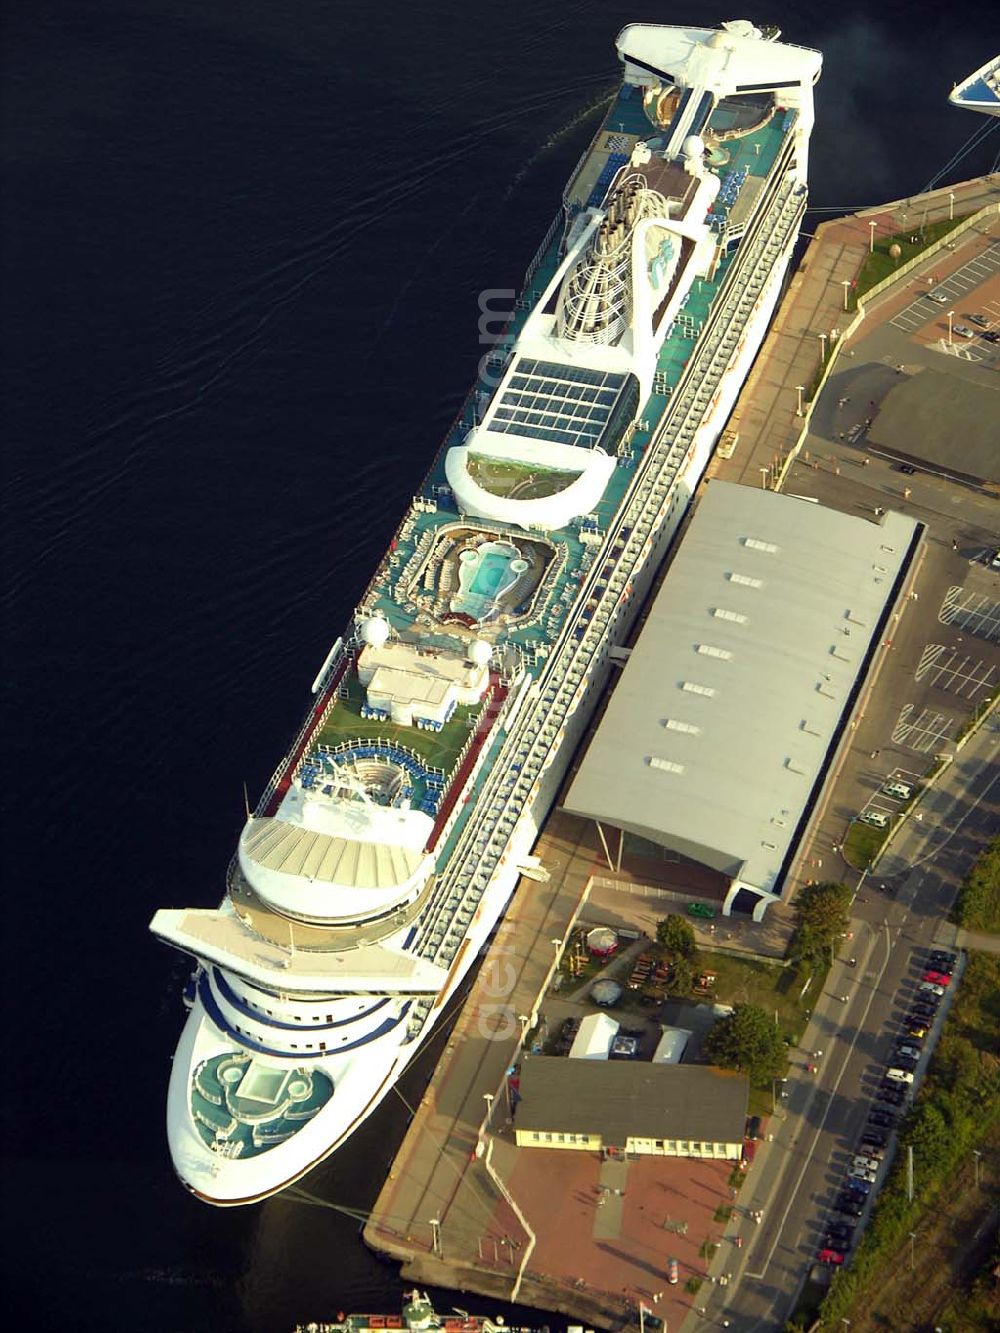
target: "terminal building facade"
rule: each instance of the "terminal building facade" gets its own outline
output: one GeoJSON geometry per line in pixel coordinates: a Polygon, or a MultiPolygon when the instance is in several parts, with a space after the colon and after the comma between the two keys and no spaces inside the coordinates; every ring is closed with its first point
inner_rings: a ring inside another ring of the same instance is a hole
{"type": "Polygon", "coordinates": [[[793,496],[713,480],[700,500],[562,804],[567,811],[596,821],[610,870],[646,882],[682,883],[689,895],[718,900],[724,913],[747,912],[759,921],[770,903],[778,901],[840,748],[849,740],[853,715],[881,651],[889,645],[924,529],[911,518],[892,512],[870,519],[845,514],[793,496]]]}

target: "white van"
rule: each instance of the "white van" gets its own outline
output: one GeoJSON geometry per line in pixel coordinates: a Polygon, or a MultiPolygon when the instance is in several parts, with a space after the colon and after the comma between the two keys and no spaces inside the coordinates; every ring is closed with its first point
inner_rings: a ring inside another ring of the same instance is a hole
{"type": "Polygon", "coordinates": [[[862,812],[858,815],[858,819],[863,822],[877,828],[887,828],[890,821],[888,815],[878,811],[867,810],[862,812]]]}
{"type": "Polygon", "coordinates": [[[896,780],[891,780],[883,785],[882,792],[887,795],[900,800],[909,800],[913,793],[913,787],[909,784],[896,780]]]}
{"type": "Polygon", "coordinates": [[[914,1081],[914,1077],[911,1072],[897,1068],[889,1068],[886,1073],[886,1078],[898,1082],[912,1085],[914,1081]]]}

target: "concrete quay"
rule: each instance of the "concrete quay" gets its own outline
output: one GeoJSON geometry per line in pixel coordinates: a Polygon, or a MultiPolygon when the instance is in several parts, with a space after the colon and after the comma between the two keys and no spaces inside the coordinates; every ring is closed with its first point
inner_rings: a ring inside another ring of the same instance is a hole
{"type": "MultiPolygon", "coordinates": [[[[611,921],[622,898],[590,825],[558,812],[551,817],[534,851],[552,876],[548,884],[523,879],[466,1000],[363,1233],[370,1247],[401,1262],[406,1280],[473,1292],[564,1314],[593,1328],[638,1328],[640,1302],[672,1328],[692,1328],[706,1307],[735,1306],[740,1268],[784,1249],[789,1211],[806,1227],[811,1206],[790,1176],[821,1085],[794,1066],[790,1099],[748,1174],[729,1225],[715,1220],[719,1204],[732,1202],[733,1187],[727,1164],[649,1158],[637,1163],[604,1162],[584,1153],[514,1147],[505,1078],[537,1020],[562,947],[580,913],[611,921]],[[666,1285],[666,1257],[679,1259],[682,1284],[666,1285]],[[705,1278],[700,1294],[688,1294],[683,1276],[705,1278]],[[767,1209],[763,1226],[746,1226],[754,1209],[767,1209]],[[738,1256],[730,1250],[739,1232],[749,1244],[738,1256]]],[[[1000,213],[1000,179],[990,177],[819,225],[785,296],[730,421],[741,433],[735,456],[711,463],[708,477],[814,493],[822,504],[873,514],[872,499],[907,507],[930,523],[934,541],[879,673],[883,678],[859,718],[851,745],[793,879],[798,883],[827,864],[822,874],[845,879],[852,873],[839,856],[846,826],[892,767],[923,761],[895,742],[896,714],[928,634],[923,614],[964,578],[966,529],[986,529],[995,499],[973,494],[954,512],[942,477],[918,477],[902,490],[886,459],[858,468],[810,459],[810,404],[806,390],[831,374],[830,363],[857,347],[856,367],[869,355],[862,340],[901,299],[890,286],[859,315],[843,307],[875,234],[996,205],[1000,213]]],[[[890,929],[907,929],[877,897],[859,898],[854,948],[889,989],[890,929]]],[[[738,918],[724,921],[725,940],[701,927],[701,945],[776,955],[792,922],[785,904],[769,913],[758,937],[738,918]]],[[[907,273],[905,282],[942,280],[988,240],[979,229],[969,231],[907,273]]],[[[834,993],[819,998],[805,1043],[832,1041],[846,1015],[834,993]]],[[[790,1247],[779,1289],[761,1288],[760,1299],[780,1302],[802,1259],[790,1247]]],[[[867,994],[857,1000],[856,1032],[868,1025],[867,994]]],[[[854,1114],[846,1103],[823,1132],[854,1114]]],[[[622,921],[634,915],[635,901],[622,906],[622,921]]],[[[855,973],[836,977],[846,991],[855,973]]],[[[853,1039],[843,1058],[853,1061],[853,1039]]]]}
{"type": "MultiPolygon", "coordinates": [[[[828,363],[841,351],[840,336],[858,319],[857,312],[847,310],[852,285],[867,258],[874,238],[992,207],[1000,214],[1000,177],[977,178],[910,199],[900,200],[820,224],[792,278],[731,416],[729,426],[739,431],[740,442],[732,459],[712,458],[705,477],[780,489],[791,463],[808,441],[811,391],[828,363]]],[[[980,231],[963,232],[952,249],[947,246],[921,260],[914,272],[919,279],[930,273],[938,283],[961,265],[969,250],[983,243],[980,231]]],[[[865,316],[894,295],[894,285],[865,306],[865,316]]],[[[993,236],[1000,234],[1000,220],[993,228],[993,236]]]]}

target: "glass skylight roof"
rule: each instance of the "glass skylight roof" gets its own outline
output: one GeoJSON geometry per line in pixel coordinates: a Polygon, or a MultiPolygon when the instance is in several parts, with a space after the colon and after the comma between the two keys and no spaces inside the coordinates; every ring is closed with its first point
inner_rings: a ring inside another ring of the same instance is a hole
{"type": "Polygon", "coordinates": [[[488,430],[589,448],[597,445],[625,381],[624,375],[520,357],[511,378],[486,426],[488,430]]]}

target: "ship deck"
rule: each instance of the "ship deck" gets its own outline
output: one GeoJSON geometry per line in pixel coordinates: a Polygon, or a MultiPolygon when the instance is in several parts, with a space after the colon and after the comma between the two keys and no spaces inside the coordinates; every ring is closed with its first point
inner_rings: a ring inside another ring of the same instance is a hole
{"type": "MultiPolygon", "coordinates": [[[[727,160],[719,169],[723,185],[712,212],[719,240],[714,268],[694,283],[660,350],[653,390],[618,449],[617,464],[594,511],[561,530],[540,535],[494,521],[482,522],[458,516],[445,475],[446,451],[463,443],[529,315],[563,262],[561,212],[529,267],[524,290],[492,358],[470,391],[362,600],[365,615],[384,615],[400,640],[456,653],[469,638],[482,634],[494,642],[495,683],[514,681],[524,669],[540,677],[547,658],[567,642],[567,625],[575,621],[573,656],[578,656],[607,619],[603,604],[623,579],[615,564],[637,540],[626,527],[610,554],[603,536],[619,525],[627,501],[647,509],[653,492],[669,484],[681,462],[699,413],[705,413],[712,390],[691,381],[692,365],[724,365],[727,318],[706,343],[701,332],[731,298],[729,281],[749,215],[786,145],[794,117],[780,108],[756,125],[734,135],[731,111],[723,104],[713,115],[727,160]],[[458,526],[538,550],[524,553],[538,564],[538,585],[531,598],[483,626],[454,624],[442,611],[441,587],[429,566],[456,545],[452,538],[458,526]],[[673,414],[676,436],[664,436],[661,423],[673,414]],[[668,451],[649,477],[652,453],[668,451]],[[586,607],[579,605],[583,587],[588,589],[586,607]]],[[[497,711],[496,697],[480,718],[468,709],[439,732],[426,732],[360,716],[361,688],[352,663],[341,678],[338,698],[304,748],[381,737],[414,750],[449,778],[431,842],[439,864],[449,864],[460,845],[470,857],[468,885],[486,883],[496,832],[509,818],[510,803],[535,769],[537,756],[530,740],[514,750],[499,788],[492,770],[506,736],[490,724],[497,711]],[[460,792],[464,805],[480,813],[471,835],[461,817],[453,823],[443,846],[437,841],[460,792]],[[474,727],[475,750],[487,749],[486,759],[470,787],[471,762],[467,753],[451,768],[474,727]]],[[[608,148],[619,149],[623,163],[636,140],[657,137],[637,98],[618,93],[573,178],[573,185],[597,172],[589,203],[598,205],[616,169],[608,148]]],[[[755,241],[756,257],[747,261],[762,273],[770,262],[762,242],[755,241]]],[[[542,731],[554,740],[557,708],[542,731]]],[[[447,891],[464,903],[469,886],[447,891]]]]}

